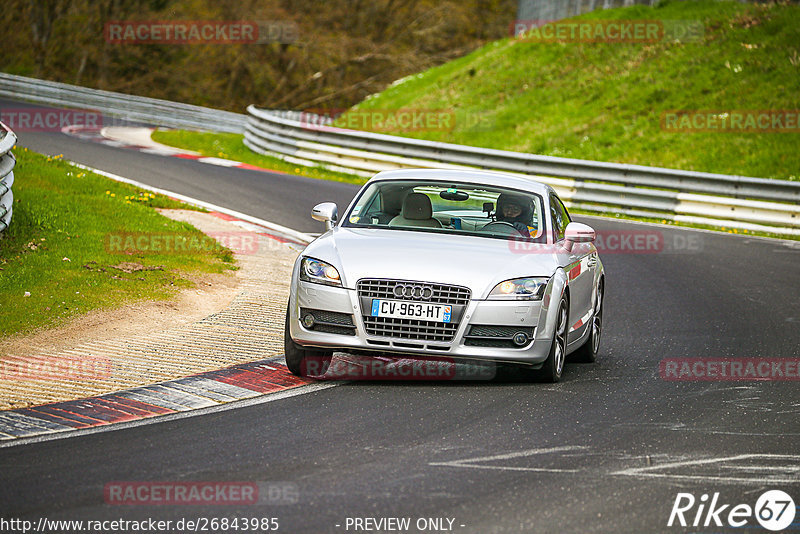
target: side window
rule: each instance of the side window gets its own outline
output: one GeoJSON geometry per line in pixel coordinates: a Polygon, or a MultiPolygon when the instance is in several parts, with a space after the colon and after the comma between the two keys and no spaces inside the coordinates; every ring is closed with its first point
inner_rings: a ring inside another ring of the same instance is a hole
{"type": "Polygon", "coordinates": [[[568,223],[572,222],[567,209],[561,200],[557,198],[558,204],[560,208],[563,212],[564,220],[566,221],[565,224],[564,229],[568,223]]]}
{"type": "Polygon", "coordinates": [[[382,200],[383,194],[378,194],[380,195],[376,195],[372,203],[369,208],[370,213],[378,212],[382,211],[382,200]]]}
{"type": "Polygon", "coordinates": [[[554,234],[554,241],[558,241],[563,239],[565,235],[566,226],[571,222],[567,211],[562,202],[555,195],[550,195],[550,208],[554,234]]]}

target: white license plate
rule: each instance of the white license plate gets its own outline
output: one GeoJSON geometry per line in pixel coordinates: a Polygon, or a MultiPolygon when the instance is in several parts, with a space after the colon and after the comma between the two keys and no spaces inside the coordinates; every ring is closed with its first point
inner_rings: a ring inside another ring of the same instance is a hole
{"type": "Polygon", "coordinates": [[[418,302],[372,299],[372,305],[371,316],[422,320],[436,322],[451,323],[452,306],[448,305],[440,305],[418,302]]]}

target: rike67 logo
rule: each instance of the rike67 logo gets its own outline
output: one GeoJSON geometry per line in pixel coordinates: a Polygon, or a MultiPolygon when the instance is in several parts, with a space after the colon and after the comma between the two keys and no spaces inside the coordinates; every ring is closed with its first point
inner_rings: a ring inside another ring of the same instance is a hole
{"type": "Polygon", "coordinates": [[[698,500],[692,493],[678,493],[672,508],[667,525],[686,527],[721,527],[725,526],[737,528],[757,526],[753,519],[763,528],[772,531],[781,531],[792,525],[796,514],[796,506],[791,496],[780,490],[768,490],[757,499],[754,507],[743,503],[735,505],[721,502],[720,492],[715,492],[709,500],[709,494],[703,494],[698,500]]]}

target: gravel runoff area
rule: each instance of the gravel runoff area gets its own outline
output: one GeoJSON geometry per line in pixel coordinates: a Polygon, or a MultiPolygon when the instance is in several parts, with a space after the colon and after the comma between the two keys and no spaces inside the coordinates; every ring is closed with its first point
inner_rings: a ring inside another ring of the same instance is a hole
{"type": "Polygon", "coordinates": [[[234,250],[239,270],[224,274],[202,275],[194,278],[195,288],[182,291],[171,301],[134,303],[109,311],[93,312],[75,319],[66,326],[0,340],[0,360],[4,371],[0,376],[0,409],[18,408],[87,397],[150,384],[282,354],[284,321],[292,265],[301,247],[271,237],[254,227],[217,214],[183,210],[160,210],[165,216],[190,223],[207,234],[233,236],[259,245],[234,250]]]}

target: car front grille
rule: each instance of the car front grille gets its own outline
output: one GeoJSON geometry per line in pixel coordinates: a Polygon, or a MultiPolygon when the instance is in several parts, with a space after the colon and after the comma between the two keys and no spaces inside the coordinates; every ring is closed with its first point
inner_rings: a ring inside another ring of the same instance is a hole
{"type": "Polygon", "coordinates": [[[363,279],[358,282],[357,287],[359,296],[364,297],[383,299],[424,301],[434,304],[467,305],[470,299],[471,293],[468,288],[459,286],[401,280],[379,279],[363,279]],[[409,297],[395,296],[394,289],[399,284],[417,286],[432,289],[432,295],[429,299],[409,297]]]}
{"type": "Polygon", "coordinates": [[[471,294],[469,288],[452,285],[402,280],[380,279],[363,279],[358,282],[357,291],[362,305],[362,318],[363,318],[367,335],[413,340],[439,342],[452,342],[459,325],[460,312],[469,302],[471,294]],[[374,317],[363,313],[370,310],[369,303],[372,299],[407,300],[454,306],[453,322],[445,323],[412,319],[405,319],[382,317],[374,317]],[[425,296],[397,296],[395,288],[398,284],[428,289],[425,296]]]}
{"type": "Polygon", "coordinates": [[[439,323],[427,321],[381,317],[364,316],[365,328],[369,335],[437,342],[451,342],[459,325],[450,323],[439,323]]]}

